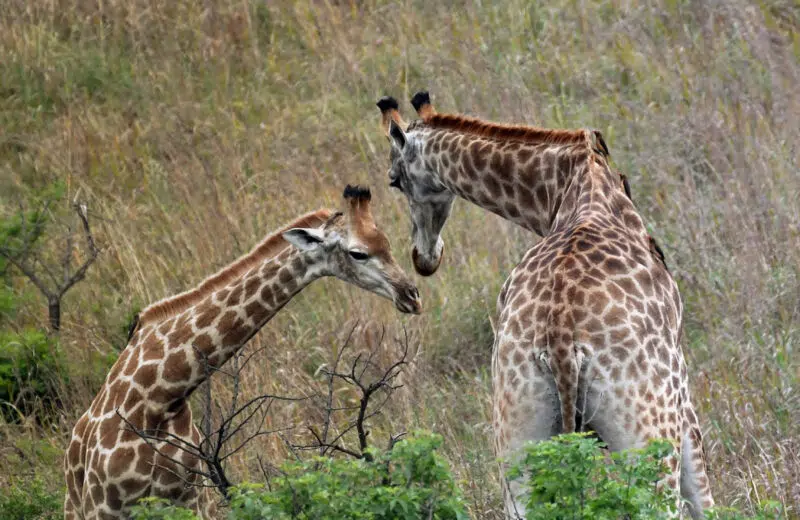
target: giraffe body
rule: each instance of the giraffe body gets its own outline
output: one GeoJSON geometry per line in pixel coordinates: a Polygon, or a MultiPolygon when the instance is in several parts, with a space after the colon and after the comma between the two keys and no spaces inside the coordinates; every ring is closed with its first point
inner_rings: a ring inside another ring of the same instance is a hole
{"type": "MultiPolygon", "coordinates": [[[[701,431],[689,397],[688,372],[679,343],[682,307],[678,289],[625,189],[626,181],[608,167],[606,146],[597,131],[552,131],[527,127],[498,125],[460,116],[435,113],[426,94],[411,100],[422,118],[407,126],[398,114],[396,101],[386,97],[379,102],[386,131],[392,142],[390,184],[405,193],[411,209],[414,265],[421,274],[432,275],[441,263],[444,246],[440,233],[457,195],[543,236],[511,273],[498,297],[498,319],[492,356],[493,426],[497,456],[507,460],[525,443],[580,429],[596,431],[612,450],[640,447],[651,438],[670,438],[676,448],[665,483],[683,493],[695,518],[713,504],[705,466],[701,431]]],[[[506,515],[511,518],[524,513],[517,483],[504,484],[506,515]]]]}
{"type": "Polygon", "coordinates": [[[213,370],[225,364],[266,322],[307,285],[322,276],[334,276],[392,300],[401,312],[419,313],[419,292],[395,262],[385,235],[374,225],[369,206],[369,191],[348,188],[344,193],[350,202],[348,215],[322,210],[304,216],[260,244],[253,251],[205,281],[197,288],[153,305],[143,311],[126,348],[112,368],[102,389],[74,428],[65,459],[66,496],[64,518],[87,520],[125,517],[139,498],[146,496],[164,497],[179,505],[190,508],[203,518],[214,518],[216,506],[207,486],[192,470],[200,468],[201,461],[180,447],[185,440],[199,446],[200,433],[193,423],[188,398],[213,370]],[[148,444],[135,430],[155,435],[159,439],[148,444]]]}

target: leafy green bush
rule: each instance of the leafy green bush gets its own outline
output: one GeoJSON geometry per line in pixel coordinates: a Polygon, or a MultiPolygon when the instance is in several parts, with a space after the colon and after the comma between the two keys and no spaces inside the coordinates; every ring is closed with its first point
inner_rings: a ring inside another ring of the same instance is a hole
{"type": "Polygon", "coordinates": [[[541,519],[556,520],[564,518],[575,519],[613,519],[624,517],[632,519],[654,519],[667,517],[675,509],[675,500],[667,490],[657,488],[656,483],[667,470],[663,460],[674,448],[666,441],[651,442],[645,449],[613,453],[607,458],[600,441],[580,433],[557,436],[551,440],[527,444],[520,459],[512,465],[507,477],[513,480],[526,477],[523,484],[525,491],[524,502],[529,520],[541,519]]]}
{"type": "MultiPolygon", "coordinates": [[[[443,442],[440,436],[428,433],[420,433],[396,444],[392,450],[385,452],[372,451],[373,460],[320,458],[284,465],[281,476],[271,482],[270,490],[265,490],[262,485],[246,485],[233,489],[228,516],[229,520],[292,519],[334,519],[395,520],[428,518],[444,520],[467,520],[466,508],[446,462],[437,452],[443,442]]],[[[172,507],[162,501],[150,500],[138,506],[134,515],[134,520],[190,520],[194,518],[187,510],[172,507]]]]}
{"type": "Polygon", "coordinates": [[[59,493],[53,493],[47,490],[45,486],[40,480],[35,479],[28,481],[15,483],[4,489],[0,496],[0,520],[60,520],[63,516],[62,507],[63,495],[59,493]]]}
{"type": "MultiPolygon", "coordinates": [[[[13,291],[9,287],[5,285],[2,279],[0,279],[0,324],[14,316],[17,306],[15,301],[15,297],[13,291]]],[[[1,257],[0,261],[2,261],[1,257]]],[[[1,265],[0,269],[2,269],[1,265]]]]}
{"type": "MultiPolygon", "coordinates": [[[[467,519],[466,508],[446,463],[437,452],[443,442],[440,436],[428,433],[419,433],[386,452],[371,451],[374,460],[320,458],[285,465],[279,478],[273,480],[268,491],[262,485],[248,484],[233,489],[227,520],[304,519],[467,519]]],[[[667,441],[653,441],[643,449],[606,454],[600,441],[578,432],[527,445],[518,461],[513,464],[507,475],[511,480],[522,479],[525,491],[526,520],[593,519],[653,520],[670,517],[677,505],[671,492],[656,486],[667,470],[664,460],[674,449],[667,441]]],[[[147,498],[133,510],[132,520],[198,520],[191,511],[173,506],[161,499],[147,498]]],[[[731,508],[716,508],[705,513],[708,520],[776,520],[783,517],[783,508],[775,502],[764,502],[752,517],[731,508]]]]}
{"type": "Polygon", "coordinates": [[[0,405],[6,418],[12,420],[21,413],[26,414],[30,412],[38,405],[51,406],[56,404],[64,375],[62,356],[58,343],[42,331],[28,329],[21,332],[0,331],[0,405]]]}
{"type": "Polygon", "coordinates": [[[434,518],[439,519],[467,519],[466,509],[446,463],[436,451],[442,445],[442,438],[434,434],[417,434],[413,438],[400,442],[390,451],[382,453],[373,452],[374,461],[322,458],[284,466],[284,475],[272,482],[271,492],[254,486],[237,488],[232,498],[230,519],[253,520],[262,518],[285,519],[367,519],[374,520],[434,518]]]}
{"type": "MultiPolygon", "coordinates": [[[[606,453],[602,443],[584,433],[575,433],[555,437],[549,440],[526,445],[519,460],[512,464],[507,476],[511,480],[521,479],[525,493],[523,501],[527,520],[594,519],[616,519],[621,518],[650,520],[673,517],[676,504],[672,491],[665,488],[659,489],[656,484],[668,470],[663,459],[674,450],[668,441],[653,441],[643,449],[606,453]]],[[[781,505],[773,502],[765,502],[760,505],[754,516],[748,516],[732,508],[715,508],[706,512],[708,520],[763,520],[783,518],[781,505]]]]}
{"type": "MultiPolygon", "coordinates": [[[[437,452],[443,442],[440,436],[428,433],[419,433],[386,452],[370,451],[374,460],[321,458],[284,465],[278,478],[273,480],[268,491],[261,484],[249,484],[233,488],[227,520],[296,519],[360,519],[370,520],[409,519],[467,519],[466,508],[446,463],[437,452]]],[[[524,479],[526,520],[593,519],[653,520],[670,517],[675,513],[676,502],[671,491],[655,486],[667,470],[664,458],[674,450],[667,441],[653,441],[643,449],[606,454],[598,440],[580,433],[559,436],[547,441],[529,444],[507,474],[510,479],[524,479]]],[[[191,511],[173,506],[161,499],[146,498],[132,512],[132,520],[198,520],[191,511]]],[[[763,502],[752,517],[731,508],[716,508],[705,513],[708,520],[776,520],[783,517],[783,509],[777,502],[763,502]]]]}

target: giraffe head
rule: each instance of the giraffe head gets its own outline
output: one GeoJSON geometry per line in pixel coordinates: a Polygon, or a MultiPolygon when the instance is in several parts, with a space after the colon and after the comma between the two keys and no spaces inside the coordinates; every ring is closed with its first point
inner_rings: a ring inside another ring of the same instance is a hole
{"type": "Polygon", "coordinates": [[[336,213],[320,228],[292,228],[283,233],[284,239],[298,249],[305,252],[309,260],[314,263],[322,275],[330,275],[391,300],[400,312],[418,314],[421,310],[421,300],[416,286],[394,259],[387,236],[375,224],[371,211],[371,195],[369,189],[347,186],[343,194],[348,206],[344,213],[336,213]]]}
{"type": "MultiPolygon", "coordinates": [[[[377,104],[382,113],[383,128],[391,143],[389,176],[390,186],[401,191],[407,198],[411,214],[413,247],[412,256],[415,269],[421,276],[429,276],[435,273],[441,263],[444,247],[441,232],[450,213],[455,195],[439,181],[429,165],[421,158],[420,149],[422,143],[414,131],[405,131],[408,127],[399,115],[397,101],[390,97],[384,97],[377,104]]],[[[417,93],[412,102],[421,115],[433,113],[427,93],[417,93]]]]}

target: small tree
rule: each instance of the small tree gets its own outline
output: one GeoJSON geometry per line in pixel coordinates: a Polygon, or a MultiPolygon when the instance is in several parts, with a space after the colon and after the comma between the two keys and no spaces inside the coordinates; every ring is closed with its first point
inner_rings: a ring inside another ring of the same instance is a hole
{"type": "Polygon", "coordinates": [[[82,234],[86,244],[84,260],[74,269],[75,241],[75,234],[72,223],[68,223],[62,251],[57,262],[47,260],[38,246],[47,225],[52,220],[51,207],[60,196],[60,189],[56,187],[37,199],[32,210],[27,210],[21,205],[17,213],[4,220],[0,229],[0,256],[4,261],[0,266],[0,275],[7,267],[6,262],[16,268],[33,283],[46,299],[48,304],[49,322],[51,331],[58,332],[61,324],[61,302],[65,294],[76,284],[85,278],[87,270],[100,254],[90,227],[87,205],[75,199],[72,204],[72,208],[78,219],[82,234]]]}
{"type": "MultiPolygon", "coordinates": [[[[196,444],[165,431],[138,429],[120,414],[127,427],[151,446],[155,451],[193,475],[200,476],[200,486],[214,486],[225,500],[229,498],[229,490],[234,484],[226,471],[227,461],[256,437],[281,433],[294,427],[267,430],[263,428],[273,403],[277,401],[314,401],[323,412],[324,418],[321,427],[309,426],[310,439],[308,443],[286,443],[295,454],[311,450],[322,456],[338,453],[357,459],[372,460],[373,454],[368,448],[368,421],[379,414],[395,389],[399,388],[395,381],[406,364],[409,350],[407,336],[402,343],[402,349],[398,357],[384,367],[375,362],[377,350],[383,342],[383,334],[377,346],[368,351],[355,353],[347,363],[344,355],[350,352],[351,340],[357,324],[351,329],[343,346],[339,350],[331,367],[323,366],[320,370],[327,379],[327,391],[324,395],[312,393],[295,397],[264,394],[240,403],[240,395],[242,371],[259,350],[246,355],[242,352],[234,356],[229,365],[215,369],[209,362],[205,363],[208,379],[216,372],[230,379],[233,392],[229,403],[222,405],[213,398],[208,380],[200,391],[203,414],[200,426],[202,440],[196,444]],[[339,385],[344,385],[358,392],[359,402],[355,406],[333,402],[339,385]],[[186,466],[180,454],[170,455],[161,448],[168,446],[189,454],[203,462],[200,468],[186,466]],[[345,417],[333,436],[332,429],[336,414],[349,413],[355,417],[345,417]],[[353,433],[356,438],[357,448],[348,447],[344,442],[353,433]],[[253,432],[243,436],[244,431],[253,432]]],[[[389,436],[387,443],[389,450],[404,433],[389,436]]],[[[266,478],[270,469],[276,469],[258,457],[266,478]]]]}
{"type": "MultiPolygon", "coordinates": [[[[394,391],[402,387],[397,381],[408,362],[409,350],[409,341],[405,328],[403,338],[397,340],[398,356],[385,365],[376,362],[377,354],[385,339],[385,329],[381,330],[380,338],[375,346],[367,351],[355,352],[347,358],[351,351],[353,334],[358,327],[357,322],[350,331],[342,347],[337,351],[332,365],[323,365],[319,370],[327,379],[327,393],[323,396],[316,396],[315,402],[322,411],[324,418],[321,428],[309,425],[308,430],[314,440],[307,444],[292,444],[293,450],[318,451],[320,456],[338,452],[354,458],[371,460],[372,454],[368,449],[370,432],[368,426],[369,420],[382,413],[384,406],[390,399],[394,391]],[[355,391],[358,398],[358,405],[335,402],[334,395],[338,395],[342,385],[350,391],[355,391]],[[354,431],[356,435],[357,448],[345,447],[344,442],[354,431]],[[351,416],[338,421],[336,415],[351,414],[351,416]],[[332,425],[338,425],[336,434],[332,435],[332,425]]],[[[403,436],[402,432],[388,437],[387,443],[390,450],[394,443],[403,436]]]]}

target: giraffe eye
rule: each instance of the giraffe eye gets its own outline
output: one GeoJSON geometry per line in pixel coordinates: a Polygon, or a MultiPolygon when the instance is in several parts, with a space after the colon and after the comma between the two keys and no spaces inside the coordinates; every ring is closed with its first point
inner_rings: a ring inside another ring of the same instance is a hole
{"type": "Polygon", "coordinates": [[[354,260],[361,261],[367,260],[370,256],[368,254],[361,251],[353,250],[352,250],[348,252],[349,254],[354,260]]]}

